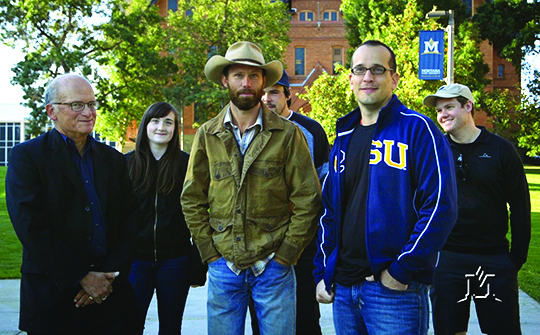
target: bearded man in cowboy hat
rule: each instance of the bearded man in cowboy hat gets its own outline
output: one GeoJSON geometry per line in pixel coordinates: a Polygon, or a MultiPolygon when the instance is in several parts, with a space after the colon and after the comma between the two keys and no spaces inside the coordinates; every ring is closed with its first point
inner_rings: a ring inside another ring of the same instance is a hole
{"type": "Polygon", "coordinates": [[[296,281],[293,268],[302,251],[314,236],[320,204],[320,185],[304,135],[297,126],[268,109],[261,101],[265,88],[272,86],[280,79],[283,69],[279,60],[266,63],[259,47],[251,42],[237,42],[229,47],[225,56],[214,56],[206,63],[205,72],[208,79],[227,88],[231,100],[218,116],[204,124],[195,135],[181,200],[187,223],[204,262],[208,263],[208,334],[244,334],[245,320],[250,295],[255,303],[261,334],[294,334],[296,315],[296,281]]]}

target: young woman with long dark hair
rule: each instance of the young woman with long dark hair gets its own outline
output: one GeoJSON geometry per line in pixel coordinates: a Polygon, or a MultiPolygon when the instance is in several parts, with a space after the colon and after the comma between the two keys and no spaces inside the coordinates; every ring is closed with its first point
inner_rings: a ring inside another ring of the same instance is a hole
{"type": "Polygon", "coordinates": [[[157,298],[160,335],[180,334],[183,313],[190,285],[190,262],[200,262],[200,259],[191,259],[191,237],[183,215],[180,199],[189,156],[180,149],[178,115],[173,106],[165,102],[157,102],[148,107],[143,116],[139,126],[136,143],[136,149],[125,156],[128,160],[130,177],[141,206],[141,214],[143,218],[139,231],[136,256],[129,278],[136,292],[141,313],[141,335],[144,327],[147,312],[155,289],[157,298]]]}

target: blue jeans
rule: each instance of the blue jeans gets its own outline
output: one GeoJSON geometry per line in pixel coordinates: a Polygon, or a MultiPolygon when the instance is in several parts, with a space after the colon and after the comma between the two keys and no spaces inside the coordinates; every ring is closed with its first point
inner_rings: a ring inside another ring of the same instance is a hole
{"type": "Polygon", "coordinates": [[[183,314],[189,290],[189,265],[190,259],[188,255],[183,257],[161,261],[153,262],[138,260],[133,261],[129,279],[133,286],[137,297],[141,318],[141,323],[140,334],[142,334],[147,313],[155,288],[157,298],[159,325],[159,335],[175,334],[176,335],[180,334],[183,314]]]}
{"type": "Polygon", "coordinates": [[[247,309],[250,293],[253,298],[261,335],[293,335],[295,331],[296,313],[296,281],[293,267],[281,264],[273,260],[268,263],[263,273],[256,277],[250,269],[242,270],[238,277],[229,269],[223,257],[209,264],[208,273],[208,302],[207,307],[208,335],[237,335],[244,334],[247,309]]]}
{"type": "Polygon", "coordinates": [[[349,287],[342,286],[337,283],[336,287],[335,300],[333,304],[333,312],[334,324],[337,335],[354,335],[358,334],[385,335],[411,335],[415,334],[426,335],[429,327],[428,286],[417,282],[412,282],[406,291],[396,291],[385,287],[379,282],[369,282],[365,281],[360,284],[349,287]]]}

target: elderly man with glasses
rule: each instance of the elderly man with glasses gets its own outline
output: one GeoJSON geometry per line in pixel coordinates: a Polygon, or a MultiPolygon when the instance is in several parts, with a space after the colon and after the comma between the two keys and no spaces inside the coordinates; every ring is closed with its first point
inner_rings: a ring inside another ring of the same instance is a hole
{"type": "Polygon", "coordinates": [[[29,334],[131,334],[138,315],[136,298],[128,278],[134,252],[137,224],[137,200],[132,190],[125,159],[118,151],[94,140],[90,135],[95,125],[97,104],[91,84],[83,77],[73,74],[66,74],[55,78],[49,85],[45,93],[46,112],[54,124],[54,129],[34,139],[15,146],[11,151],[6,179],[6,202],[11,221],[23,247],[23,260],[21,270],[21,299],[19,328],[29,334]]]}
{"type": "Polygon", "coordinates": [[[509,141],[474,124],[474,98],[469,88],[460,84],[444,85],[435,93],[424,98],[424,105],[436,109],[438,122],[447,134],[455,159],[459,209],[457,222],[444,246],[435,272],[431,295],[435,334],[466,334],[468,326],[471,299],[474,299],[481,331],[488,334],[521,334],[519,311],[517,274],[526,260],[531,236],[531,207],[527,180],[519,154],[509,141]],[[511,243],[506,239],[511,223],[511,243]]]}
{"type": "Polygon", "coordinates": [[[315,275],[317,285],[317,300],[322,303],[333,303],[334,325],[338,334],[427,334],[429,320],[428,291],[438,254],[452,228],[457,216],[457,195],[452,155],[447,141],[431,119],[405,107],[393,93],[397,87],[399,79],[394,52],[380,41],[367,41],[356,50],[352,58],[352,70],[350,76],[350,86],[357,99],[358,108],[337,121],[337,136],[330,155],[330,171],[323,184],[323,197],[324,213],[320,223],[315,275]]]}

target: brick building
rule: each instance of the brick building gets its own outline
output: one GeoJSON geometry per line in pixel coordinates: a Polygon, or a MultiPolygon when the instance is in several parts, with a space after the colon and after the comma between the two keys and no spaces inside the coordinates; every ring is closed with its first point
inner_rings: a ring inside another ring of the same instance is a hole
{"type": "MultiPolygon", "coordinates": [[[[287,48],[284,57],[284,65],[291,79],[291,90],[292,94],[291,109],[297,111],[302,108],[305,113],[309,112],[311,108],[308,102],[298,98],[297,93],[305,93],[305,87],[311,86],[322,72],[333,73],[335,63],[343,64],[347,61],[346,55],[349,48],[342,14],[340,10],[341,0],[281,0],[289,5],[291,16],[289,37],[291,42],[287,48]]],[[[497,56],[496,50],[485,40],[480,46],[485,62],[490,66],[490,72],[485,76],[493,82],[485,90],[493,90],[497,88],[507,88],[518,91],[517,86],[520,82],[520,75],[509,62],[497,56]]],[[[196,130],[192,127],[194,120],[194,107],[185,107],[183,115],[184,134],[189,135],[194,134],[196,130]]],[[[152,0],[151,3],[159,7],[160,14],[166,16],[169,10],[176,11],[180,0],[152,0]]],[[[475,14],[475,8],[483,4],[486,0],[462,0],[468,8],[471,16],[475,14]]],[[[492,127],[485,113],[478,111],[475,116],[476,123],[492,127]]]]}
{"type": "Polygon", "coordinates": [[[296,94],[305,92],[305,87],[311,85],[323,71],[333,75],[334,69],[334,64],[344,64],[349,46],[346,37],[345,27],[342,13],[340,12],[341,0],[314,1],[310,0],[290,0],[289,4],[292,12],[289,37],[291,41],[284,56],[285,67],[291,79],[291,109],[297,111],[301,108],[306,112],[311,110],[308,102],[298,98],[296,94]]]}
{"type": "MultiPolygon", "coordinates": [[[[487,79],[491,80],[491,84],[487,85],[484,90],[487,91],[492,91],[496,89],[508,89],[514,92],[519,97],[520,91],[521,75],[510,62],[497,56],[497,50],[486,40],[481,43],[479,47],[484,56],[484,60],[490,69],[486,76],[487,79]]],[[[480,110],[475,113],[475,120],[476,124],[485,126],[492,129],[493,125],[489,120],[485,112],[480,110]]],[[[487,2],[492,2],[489,0],[462,0],[469,8],[471,17],[476,13],[476,8],[487,2]]]]}
{"type": "MultiPolygon", "coordinates": [[[[314,1],[310,0],[282,0],[290,6],[291,20],[290,35],[291,43],[284,54],[284,65],[291,79],[292,104],[291,109],[298,111],[301,107],[306,112],[311,110],[308,102],[298,98],[296,93],[305,93],[304,87],[311,85],[323,71],[333,73],[334,63],[343,64],[346,60],[346,52],[349,47],[346,37],[343,17],[340,11],[341,0],[314,1]]],[[[192,128],[194,121],[194,106],[184,107],[183,116],[184,134],[189,136],[194,134],[196,130],[192,128]]],[[[166,16],[169,10],[176,11],[178,7],[178,1],[184,0],[151,0],[152,4],[158,6],[160,15],[166,16]]],[[[128,139],[134,140],[136,136],[136,125],[129,130],[128,139]]],[[[126,147],[132,146],[126,143],[126,147]]]]}

